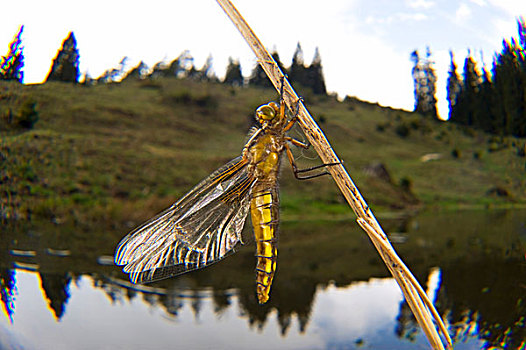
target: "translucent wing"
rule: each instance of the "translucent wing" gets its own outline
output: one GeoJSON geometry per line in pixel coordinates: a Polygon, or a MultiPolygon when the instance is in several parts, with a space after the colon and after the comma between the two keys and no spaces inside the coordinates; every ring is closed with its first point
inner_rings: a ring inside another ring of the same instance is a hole
{"type": "Polygon", "coordinates": [[[249,199],[255,180],[247,171],[247,162],[238,157],[217,170],[195,187],[181,199],[170,207],[126,236],[118,245],[115,256],[116,265],[125,265],[123,269],[134,283],[143,283],[170,277],[209,265],[225,257],[243,242],[241,234],[249,208],[249,199]]]}

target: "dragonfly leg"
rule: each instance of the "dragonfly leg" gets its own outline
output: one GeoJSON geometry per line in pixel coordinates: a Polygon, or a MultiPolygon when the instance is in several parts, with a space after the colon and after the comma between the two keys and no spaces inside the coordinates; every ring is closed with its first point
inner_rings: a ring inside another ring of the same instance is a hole
{"type": "Polygon", "coordinates": [[[289,137],[285,137],[285,140],[289,142],[298,147],[300,147],[306,149],[310,148],[310,144],[309,142],[305,143],[296,139],[289,137]]]}
{"type": "Polygon", "coordinates": [[[300,103],[305,101],[304,100],[303,97],[299,97],[297,101],[296,102],[296,106],[294,115],[284,128],[284,130],[285,132],[290,130],[296,122],[298,118],[300,103]]]}
{"type": "Polygon", "coordinates": [[[279,103],[280,111],[279,109],[280,116],[285,116],[285,111],[284,92],[284,85],[285,75],[280,78],[280,92],[279,103]]]}
{"type": "Polygon", "coordinates": [[[339,165],[343,162],[328,163],[315,166],[304,169],[298,169],[293,155],[289,145],[285,142],[285,148],[289,162],[291,165],[295,178],[299,180],[305,180],[331,174],[327,171],[319,173],[310,175],[301,175],[299,174],[322,168],[329,166],[339,165]]]}

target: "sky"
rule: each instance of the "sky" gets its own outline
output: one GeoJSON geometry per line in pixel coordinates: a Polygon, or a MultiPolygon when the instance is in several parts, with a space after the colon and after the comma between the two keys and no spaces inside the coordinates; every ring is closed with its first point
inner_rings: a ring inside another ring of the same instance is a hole
{"type": "MultiPolygon", "coordinates": [[[[443,118],[447,117],[446,84],[449,65],[449,50],[454,51],[456,64],[461,68],[469,49],[476,60],[490,69],[494,54],[502,49],[502,40],[517,36],[517,17],[526,15],[526,0],[327,0],[323,1],[287,0],[232,0],[268,50],[277,50],[285,67],[290,65],[297,43],[301,43],[306,64],[310,64],[317,46],[320,51],[327,89],[343,98],[348,95],[387,106],[412,110],[414,106],[414,89],[411,73],[410,53],[416,49],[422,54],[430,47],[438,76],[437,93],[439,112],[443,118]]],[[[40,83],[46,78],[53,58],[70,31],[75,33],[80,54],[80,71],[96,78],[108,69],[116,67],[124,56],[128,57],[128,69],[143,61],[150,66],[162,60],[169,62],[186,50],[190,51],[199,69],[210,54],[213,58],[213,69],[219,77],[223,77],[229,57],[240,60],[244,76],[249,76],[256,63],[254,56],[233,25],[214,0],[172,1],[108,1],[22,0],[14,1],[0,0],[4,3],[0,25],[0,56],[8,53],[9,45],[21,24],[25,25],[23,40],[25,60],[24,83],[40,83]]]]}

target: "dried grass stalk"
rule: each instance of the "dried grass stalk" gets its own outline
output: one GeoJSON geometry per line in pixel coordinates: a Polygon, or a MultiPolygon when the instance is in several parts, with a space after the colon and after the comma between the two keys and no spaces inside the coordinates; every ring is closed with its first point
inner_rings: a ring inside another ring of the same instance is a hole
{"type": "MultiPolygon", "coordinates": [[[[433,323],[434,320],[445,339],[447,348],[452,350],[452,343],[442,319],[425,293],[409,270],[398,256],[378,222],[325,137],[322,131],[315,122],[301,101],[299,105],[298,122],[306,136],[324,163],[341,163],[327,168],[346,199],[358,218],[357,222],[366,232],[391,273],[399,285],[408,304],[427,337],[433,349],[444,349],[444,345],[433,323]]],[[[277,90],[281,88],[281,81],[284,77],[284,97],[285,103],[293,111],[300,99],[276,63],[241,15],[229,0],[217,0],[218,3],[233,22],[255,54],[259,63],[277,90]]]]}

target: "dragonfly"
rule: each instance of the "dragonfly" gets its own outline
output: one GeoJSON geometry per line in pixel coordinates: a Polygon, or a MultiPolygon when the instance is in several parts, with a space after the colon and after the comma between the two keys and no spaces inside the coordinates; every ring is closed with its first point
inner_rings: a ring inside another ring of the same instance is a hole
{"type": "Polygon", "coordinates": [[[133,283],[146,283],[172,277],[208,266],[232,254],[248,241],[242,235],[244,224],[250,211],[256,247],[256,292],[259,304],[265,304],[269,299],[270,291],[276,270],[279,215],[278,177],[282,155],[285,151],[296,179],[303,180],[327,174],[327,171],[308,174],[304,173],[333,164],[324,164],[304,169],[298,169],[290,145],[308,149],[309,145],[286,135],[296,122],[301,99],[297,101],[296,114],[287,113],[283,97],[283,84],[282,80],[279,103],[270,102],[257,108],[255,118],[259,126],[251,130],[241,155],[216,170],[170,207],[132,231],[119,242],[115,254],[115,264],[121,265],[133,283]]]}

